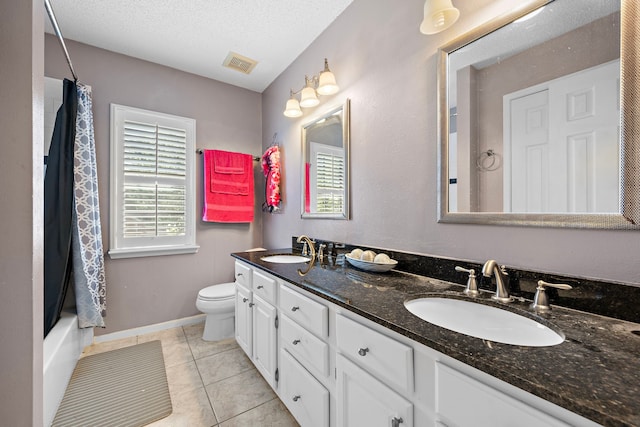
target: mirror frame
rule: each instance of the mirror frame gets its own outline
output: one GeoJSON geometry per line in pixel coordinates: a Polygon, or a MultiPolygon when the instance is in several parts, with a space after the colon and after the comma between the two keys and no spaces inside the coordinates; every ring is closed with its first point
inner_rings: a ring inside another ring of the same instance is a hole
{"type": "Polygon", "coordinates": [[[634,110],[640,100],[640,75],[637,71],[640,67],[640,30],[637,23],[640,18],[640,3],[635,0],[621,0],[621,50],[620,54],[621,70],[620,90],[621,108],[621,188],[620,213],[602,214],[579,214],[511,213],[449,212],[449,178],[448,174],[449,140],[448,55],[478,39],[506,25],[540,7],[555,0],[534,0],[519,9],[490,21],[455,39],[438,50],[438,68],[437,72],[438,102],[438,222],[452,223],[527,226],[567,228],[614,229],[640,230],[640,116],[634,110]]]}
{"type": "Polygon", "coordinates": [[[323,114],[304,124],[301,128],[301,161],[301,198],[301,219],[319,219],[350,220],[350,99],[348,98],[341,104],[333,107],[323,114]],[[309,148],[306,143],[306,132],[307,128],[319,121],[334,114],[342,109],[342,130],[343,146],[345,153],[345,171],[344,182],[345,186],[344,203],[344,207],[342,213],[331,213],[327,214],[323,213],[305,212],[305,192],[304,194],[305,178],[304,167],[306,154],[309,148]]]}

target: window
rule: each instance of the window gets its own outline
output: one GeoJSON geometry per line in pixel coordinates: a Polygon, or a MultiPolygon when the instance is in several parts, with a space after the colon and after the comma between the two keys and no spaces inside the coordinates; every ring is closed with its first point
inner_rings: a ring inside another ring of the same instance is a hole
{"type": "Polygon", "coordinates": [[[195,120],[112,104],[111,109],[111,149],[110,258],[118,258],[193,253],[198,249],[195,239],[195,120]]]}
{"type": "Polygon", "coordinates": [[[312,181],[315,182],[315,186],[311,185],[311,201],[314,205],[317,213],[323,214],[342,213],[344,208],[345,182],[344,184],[345,171],[344,150],[340,148],[318,143],[311,142],[311,154],[316,166],[312,171],[312,181]]]}

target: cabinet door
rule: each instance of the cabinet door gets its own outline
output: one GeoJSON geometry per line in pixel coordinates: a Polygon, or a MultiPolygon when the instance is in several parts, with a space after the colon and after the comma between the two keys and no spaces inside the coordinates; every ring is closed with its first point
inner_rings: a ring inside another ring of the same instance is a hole
{"type": "Polygon", "coordinates": [[[247,289],[237,283],[236,284],[235,323],[236,321],[235,330],[236,340],[239,345],[250,358],[252,357],[252,323],[251,292],[247,289]]]}
{"type": "Polygon", "coordinates": [[[449,427],[537,427],[541,426],[550,427],[569,427],[565,423],[470,377],[441,363],[437,363],[437,411],[440,424],[449,427]]]}
{"type": "Polygon", "coordinates": [[[275,372],[277,365],[276,354],[277,356],[276,339],[276,329],[275,324],[276,314],[276,310],[273,306],[254,294],[253,297],[253,361],[256,367],[270,385],[275,389],[275,372]]]}
{"type": "Polygon", "coordinates": [[[370,427],[413,427],[413,408],[412,404],[340,354],[336,356],[337,380],[337,427],[365,426],[370,427]]]}

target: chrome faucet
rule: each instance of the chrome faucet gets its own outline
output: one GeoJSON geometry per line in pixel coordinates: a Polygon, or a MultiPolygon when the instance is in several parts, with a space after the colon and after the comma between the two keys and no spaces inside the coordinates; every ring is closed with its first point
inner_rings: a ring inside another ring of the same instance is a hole
{"type": "Polygon", "coordinates": [[[504,303],[512,302],[514,298],[510,296],[508,291],[509,277],[507,272],[505,266],[499,266],[495,260],[489,260],[483,265],[482,273],[484,277],[491,277],[492,274],[495,278],[496,286],[496,293],[491,298],[504,303]]]}
{"type": "Polygon", "coordinates": [[[315,242],[311,240],[308,236],[304,235],[300,235],[297,239],[297,243],[302,243],[303,241],[308,245],[310,253],[310,257],[315,260],[315,242]]]}

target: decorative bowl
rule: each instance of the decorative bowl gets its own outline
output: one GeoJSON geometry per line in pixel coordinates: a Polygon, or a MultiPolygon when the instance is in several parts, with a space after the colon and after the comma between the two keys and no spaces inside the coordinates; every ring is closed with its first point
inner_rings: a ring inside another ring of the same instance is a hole
{"type": "Polygon", "coordinates": [[[349,254],[345,254],[345,257],[350,264],[355,267],[366,271],[379,272],[384,272],[388,271],[392,269],[397,265],[397,261],[393,260],[388,263],[379,263],[352,258],[349,254]]]}

